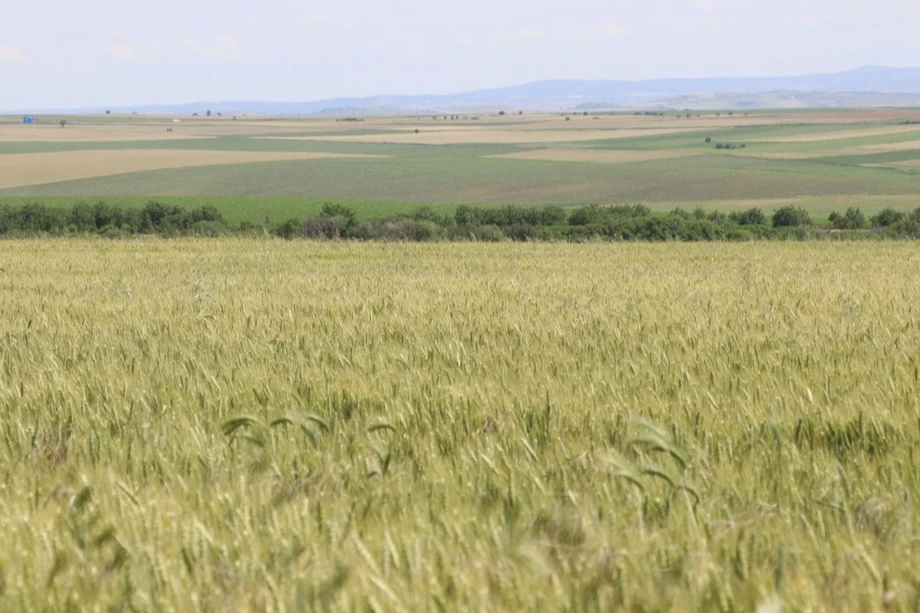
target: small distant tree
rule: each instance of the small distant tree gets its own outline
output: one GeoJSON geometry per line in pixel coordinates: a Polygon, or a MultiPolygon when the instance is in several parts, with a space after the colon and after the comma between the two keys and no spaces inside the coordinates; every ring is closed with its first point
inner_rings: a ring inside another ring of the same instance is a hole
{"type": "Polygon", "coordinates": [[[705,139],[705,143],[711,143],[711,137],[706,137],[705,139]]]}
{"type": "Polygon", "coordinates": [[[505,115],[505,111],[504,110],[500,110],[498,114],[501,116],[504,116],[505,115]]]}
{"type": "Polygon", "coordinates": [[[857,208],[850,207],[843,216],[834,211],[830,214],[829,219],[834,228],[841,229],[859,229],[865,226],[866,219],[862,212],[857,208]]]}
{"type": "Polygon", "coordinates": [[[106,110],[105,113],[107,115],[111,114],[111,111],[110,110],[106,110]]]}
{"type": "Polygon", "coordinates": [[[60,125],[63,129],[66,125],[67,123],[67,120],[63,119],[61,120],[60,121],[60,125]]]}
{"type": "Polygon", "coordinates": [[[811,220],[807,211],[800,207],[789,205],[790,206],[781,207],[775,211],[772,217],[772,225],[775,227],[793,227],[807,225],[811,225],[811,220]]]}
{"type": "Polygon", "coordinates": [[[207,110],[206,112],[206,116],[210,117],[212,113],[211,110],[207,110]]]}
{"type": "Polygon", "coordinates": [[[354,229],[357,225],[357,218],[354,210],[344,205],[336,203],[325,203],[322,208],[320,213],[320,217],[330,218],[334,218],[338,220],[340,225],[346,232],[354,229]]]}
{"type": "Polygon", "coordinates": [[[874,226],[887,227],[896,223],[904,219],[906,215],[902,212],[893,209],[889,207],[884,209],[877,214],[871,217],[871,221],[874,226]]]}

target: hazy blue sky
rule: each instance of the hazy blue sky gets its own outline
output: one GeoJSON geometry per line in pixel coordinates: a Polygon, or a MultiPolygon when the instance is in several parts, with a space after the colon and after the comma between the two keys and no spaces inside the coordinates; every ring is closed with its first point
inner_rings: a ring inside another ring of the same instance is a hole
{"type": "Polygon", "coordinates": [[[300,101],[331,97],[396,93],[444,93],[517,84],[547,78],[627,79],[720,76],[775,76],[843,70],[869,64],[908,66],[920,64],[920,2],[913,0],[659,0],[561,2],[556,0],[447,2],[340,0],[333,2],[265,0],[260,4],[235,0],[180,1],[90,0],[81,3],[8,1],[0,12],[0,109],[110,106],[228,100],[300,101]]]}

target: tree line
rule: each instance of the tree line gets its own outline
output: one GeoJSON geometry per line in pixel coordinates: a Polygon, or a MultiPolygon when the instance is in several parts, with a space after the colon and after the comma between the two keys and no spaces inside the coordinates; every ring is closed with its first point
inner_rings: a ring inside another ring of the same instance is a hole
{"type": "Polygon", "coordinates": [[[831,212],[829,225],[818,226],[803,207],[787,205],[767,214],[757,207],[732,212],[676,209],[666,214],[654,213],[644,204],[596,205],[564,207],[558,205],[483,207],[460,205],[450,214],[431,206],[421,206],[406,214],[359,220],[355,210],[342,204],[326,203],[316,216],[279,221],[267,219],[257,224],[249,222],[231,225],[214,206],[187,208],[152,200],[140,208],[115,206],[104,202],[57,207],[34,202],[18,206],[0,205],[0,237],[95,235],[117,238],[140,235],[181,236],[267,235],[290,239],[336,240],[459,241],[576,241],[599,240],[628,241],[733,241],[830,238],[920,238],[920,208],[908,213],[887,208],[868,218],[857,208],[849,208],[843,213],[831,212]]]}

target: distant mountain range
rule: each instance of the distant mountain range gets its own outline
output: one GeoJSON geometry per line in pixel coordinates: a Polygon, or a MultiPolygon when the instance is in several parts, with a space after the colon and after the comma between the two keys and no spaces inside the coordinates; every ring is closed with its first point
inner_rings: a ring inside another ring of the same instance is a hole
{"type": "MultiPolygon", "coordinates": [[[[204,113],[208,110],[224,114],[299,115],[358,115],[439,114],[447,112],[530,111],[573,111],[611,109],[705,109],[799,108],[873,106],[920,106],[920,67],[908,68],[867,66],[845,72],[785,77],[662,79],[634,81],[610,80],[545,80],[505,88],[487,89],[444,95],[386,95],[355,98],[338,98],[304,102],[231,101],[113,108],[113,112],[176,114],[204,113]]],[[[88,112],[100,112],[105,109],[82,109],[88,112]]]]}

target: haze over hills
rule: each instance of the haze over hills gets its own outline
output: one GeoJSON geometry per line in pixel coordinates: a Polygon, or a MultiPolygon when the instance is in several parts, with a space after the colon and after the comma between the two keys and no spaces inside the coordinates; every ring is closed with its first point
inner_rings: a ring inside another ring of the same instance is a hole
{"type": "MultiPolygon", "coordinates": [[[[305,115],[382,115],[456,112],[519,111],[571,111],[613,109],[706,109],[805,108],[853,106],[920,106],[920,67],[906,68],[867,66],[843,72],[784,77],[661,79],[636,81],[608,80],[543,80],[515,86],[441,95],[383,95],[354,98],[338,98],[304,102],[236,101],[199,102],[179,105],[150,105],[109,109],[115,112],[174,114],[204,113],[207,109],[224,114],[305,115]]],[[[106,109],[56,109],[56,112],[101,112],[106,109]]]]}

